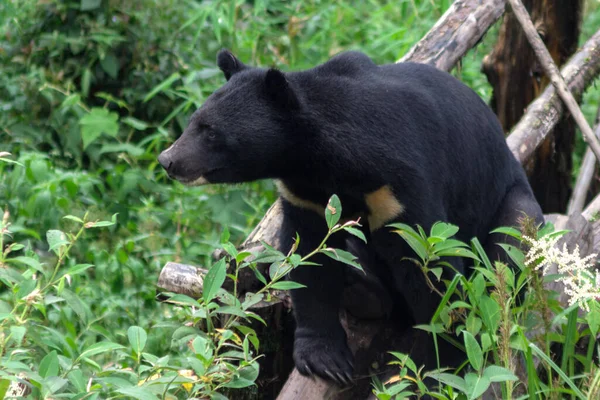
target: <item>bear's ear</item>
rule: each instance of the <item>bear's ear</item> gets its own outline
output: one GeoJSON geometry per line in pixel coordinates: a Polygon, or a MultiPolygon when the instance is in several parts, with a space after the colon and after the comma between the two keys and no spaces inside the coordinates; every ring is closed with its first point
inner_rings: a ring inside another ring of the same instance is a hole
{"type": "Polygon", "coordinates": [[[285,76],[284,73],[276,69],[269,69],[266,74],[265,79],[265,85],[266,91],[270,98],[274,100],[279,105],[287,109],[295,109],[299,108],[300,104],[297,96],[293,89],[290,85],[285,76]]]}
{"type": "Polygon", "coordinates": [[[225,49],[219,51],[217,58],[217,64],[220,70],[223,72],[226,79],[229,80],[231,76],[247,67],[240,61],[229,51],[225,49]]]}

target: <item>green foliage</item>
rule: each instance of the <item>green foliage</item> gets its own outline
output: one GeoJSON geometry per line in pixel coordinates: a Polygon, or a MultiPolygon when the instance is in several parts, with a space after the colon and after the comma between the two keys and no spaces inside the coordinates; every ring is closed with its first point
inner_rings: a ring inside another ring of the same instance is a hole
{"type": "MultiPolygon", "coordinates": [[[[270,301],[272,290],[287,290],[304,287],[296,282],[282,280],[292,269],[304,265],[312,265],[308,259],[318,253],[338,253],[342,250],[325,247],[330,235],[359,225],[352,221],[330,226],[328,234],[314,251],[302,257],[292,251],[286,255],[270,247],[255,256],[247,252],[239,253],[229,239],[229,233],[222,234],[222,246],[228,256],[212,264],[204,278],[202,297],[197,300],[181,294],[166,293],[169,302],[180,307],[181,317],[189,323],[172,331],[170,346],[174,355],[151,344],[166,326],[160,324],[147,330],[137,325],[129,326],[125,332],[110,332],[102,326],[108,322],[107,314],[101,315],[93,311],[91,297],[83,291],[74,292],[74,281],[96,267],[91,264],[79,264],[72,256],[73,250],[85,233],[95,229],[114,229],[117,225],[117,215],[106,221],[91,220],[87,213],[81,218],[70,214],[62,218],[76,224],[74,234],[55,229],[47,231],[46,236],[52,267],[48,267],[30,247],[14,242],[5,247],[4,240],[12,236],[10,214],[6,210],[0,223],[0,248],[6,249],[0,255],[0,281],[7,287],[0,304],[0,387],[3,399],[7,391],[17,392],[20,383],[33,398],[61,397],[76,398],[104,398],[121,395],[142,399],[157,399],[160,394],[169,394],[170,398],[189,396],[223,398],[222,391],[226,389],[241,389],[254,385],[259,373],[260,340],[250,324],[251,320],[266,322],[250,308],[260,301],[270,301]],[[248,293],[242,303],[237,289],[239,272],[247,267],[261,276],[256,262],[268,259],[271,263],[269,283],[263,276],[264,287],[255,293],[248,293]],[[233,291],[226,291],[223,287],[227,276],[233,281],[233,291]],[[45,325],[59,322],[63,325],[61,330],[45,325]],[[12,256],[21,251],[26,255],[12,256]]],[[[334,212],[341,216],[342,210],[338,200],[334,212]]],[[[344,260],[352,265],[354,257],[344,260]]]]}
{"type": "MultiPolygon", "coordinates": [[[[252,262],[249,253],[237,253],[234,248],[256,224],[275,197],[272,183],[262,182],[232,187],[185,188],[166,179],[155,158],[184,129],[190,115],[224,80],[215,65],[216,51],[225,46],[250,65],[276,65],[285,70],[310,68],[342,50],[359,49],[381,64],[399,59],[435,22],[449,6],[451,1],[407,0],[396,1],[270,0],[242,1],[106,0],[0,0],[0,209],[6,209],[0,248],[0,398],[15,387],[26,388],[29,398],[105,398],[109,396],[139,399],[186,398],[193,392],[208,393],[247,386],[256,379],[260,340],[245,325],[253,318],[249,307],[264,299],[267,292],[251,294],[239,302],[222,289],[223,273],[235,281],[236,272],[226,269],[225,260],[214,263],[210,254],[221,245],[240,268],[252,268],[258,260],[272,264],[267,277],[256,270],[260,280],[272,289],[285,290],[300,287],[296,283],[280,280],[288,269],[310,262],[295,254],[283,255],[269,247],[252,262]],[[155,302],[155,283],[161,266],[170,259],[210,267],[209,289],[201,300],[172,295],[176,308],[155,302]],[[223,320],[230,325],[220,333],[214,326],[223,320]]],[[[492,350],[505,309],[490,295],[473,305],[469,302],[497,283],[489,259],[478,264],[482,276],[467,283],[461,278],[449,282],[430,330],[437,333],[451,326],[451,316],[462,315],[464,329],[476,339],[484,355],[492,350]],[[449,302],[456,289],[464,294],[449,302]]],[[[453,242],[448,225],[437,225],[434,233],[406,229],[402,235],[419,248],[419,262],[435,287],[443,283],[444,256],[482,254],[477,248],[453,242]]],[[[480,71],[480,63],[495,37],[493,29],[453,73],[488,100],[491,92],[480,71]]],[[[333,198],[326,217],[331,233],[342,230],[366,240],[353,223],[340,223],[341,205],[333,198]]],[[[594,340],[584,361],[571,348],[583,338],[572,334],[565,355],[568,368],[581,362],[591,369],[594,340]]],[[[322,247],[315,250],[359,269],[353,256],[341,250],[322,247]]],[[[597,29],[598,5],[590,1],[584,37],[597,29]]],[[[586,94],[584,111],[591,120],[597,107],[597,88],[586,94]]],[[[587,321],[592,332],[598,331],[600,310],[593,305],[587,321]]],[[[511,278],[513,292],[526,284],[522,274],[511,278]]],[[[548,324],[562,325],[569,318],[564,315],[548,324]]],[[[405,380],[392,389],[404,394],[405,380]]],[[[415,366],[402,359],[411,373],[418,374],[415,366]]],[[[529,358],[534,357],[530,347],[522,346],[529,358]]],[[[549,390],[540,380],[535,390],[549,390]]]]}
{"type": "MultiPolygon", "coordinates": [[[[390,352],[397,360],[389,364],[400,366],[400,373],[385,384],[375,379],[373,385],[377,398],[384,399],[430,396],[437,399],[477,399],[495,383],[501,384],[502,398],[515,398],[517,394],[529,393],[529,398],[548,397],[561,393],[583,399],[597,390],[592,377],[596,374],[597,362],[593,360],[596,342],[598,300],[593,295],[586,299],[591,312],[579,317],[577,304],[564,310],[546,289],[540,285],[542,278],[520,249],[506,245],[501,245],[518,268],[514,270],[500,262],[491,263],[477,239],[473,239],[470,252],[466,244],[452,238],[458,231],[458,227],[437,222],[427,235],[420,227],[415,228],[402,224],[392,224],[396,231],[415,251],[420,259],[413,261],[420,267],[431,287],[442,299],[429,325],[416,326],[431,333],[433,342],[447,340],[465,352],[466,360],[455,372],[444,369],[425,371],[404,354],[390,352]],[[449,269],[449,264],[440,262],[440,255],[455,255],[461,255],[474,262],[473,272],[469,278],[458,274],[451,280],[442,280],[443,288],[430,281],[429,273],[440,279],[441,271],[435,272],[438,264],[449,269]],[[527,371],[527,382],[519,382],[517,360],[524,360],[524,367],[527,371]],[[438,388],[427,387],[423,381],[428,377],[440,383],[438,388]],[[554,357],[553,350],[558,345],[562,346],[562,354],[554,357]],[[590,328],[583,331],[577,329],[586,322],[590,328]],[[583,355],[579,349],[587,347],[587,354],[583,355]],[[462,342],[452,337],[462,336],[462,342]],[[536,333],[527,335],[523,332],[536,333]]],[[[560,237],[566,231],[554,231],[552,224],[548,223],[537,234],[538,239],[560,237]]],[[[513,228],[498,228],[493,232],[505,234],[519,240],[523,240],[519,231],[513,228]]]]}

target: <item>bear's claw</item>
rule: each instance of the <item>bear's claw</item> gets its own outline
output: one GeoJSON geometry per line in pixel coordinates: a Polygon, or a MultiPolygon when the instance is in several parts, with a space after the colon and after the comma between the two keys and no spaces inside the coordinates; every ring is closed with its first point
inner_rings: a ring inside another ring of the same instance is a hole
{"type": "Polygon", "coordinates": [[[335,340],[327,338],[305,338],[296,338],[294,349],[294,360],[298,370],[302,375],[309,376],[317,376],[327,381],[333,382],[341,386],[349,386],[352,382],[353,366],[352,359],[352,355],[344,340],[335,340]]]}

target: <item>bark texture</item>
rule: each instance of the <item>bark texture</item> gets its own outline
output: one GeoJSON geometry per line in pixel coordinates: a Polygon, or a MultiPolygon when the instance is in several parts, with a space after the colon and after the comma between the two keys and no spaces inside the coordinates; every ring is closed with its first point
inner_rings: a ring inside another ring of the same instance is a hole
{"type": "MultiPolygon", "coordinates": [[[[509,132],[522,117],[530,103],[541,94],[550,81],[545,75],[542,67],[513,12],[509,6],[500,29],[498,41],[492,52],[484,59],[483,70],[494,89],[490,105],[498,115],[505,132],[509,132]]],[[[525,165],[533,190],[544,212],[565,212],[571,191],[572,152],[574,144],[575,126],[570,118],[563,118],[538,148],[535,156],[525,165]]],[[[560,66],[576,51],[580,30],[580,24],[583,0],[524,0],[523,3],[527,9],[536,28],[556,64],[560,66]]]]}

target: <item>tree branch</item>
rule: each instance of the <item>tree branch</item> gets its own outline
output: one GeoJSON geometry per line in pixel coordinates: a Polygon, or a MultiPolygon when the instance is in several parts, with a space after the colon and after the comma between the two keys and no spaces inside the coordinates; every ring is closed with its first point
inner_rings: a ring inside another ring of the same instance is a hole
{"type": "MultiPolygon", "coordinates": [[[[539,145],[558,122],[562,116],[564,108],[563,104],[554,86],[547,86],[542,95],[530,104],[526,113],[507,138],[507,144],[517,159],[523,164],[532,156],[539,145]]],[[[581,96],[585,89],[600,74],[600,30],[594,34],[563,68],[561,72],[571,92],[577,97],[581,96]]]]}
{"type": "Polygon", "coordinates": [[[596,158],[600,160],[600,142],[591,128],[564,80],[560,73],[549,52],[545,46],[521,0],[508,0],[512,6],[513,12],[517,19],[521,24],[527,38],[540,61],[543,69],[550,78],[553,85],[557,90],[560,96],[578,125],[582,132],[584,139],[595,154],[596,158]]]}
{"type": "MultiPolygon", "coordinates": [[[[574,213],[581,213],[584,207],[590,185],[596,169],[596,158],[589,146],[586,150],[585,154],[568,207],[567,214],[570,215],[574,213]]],[[[599,107],[596,117],[596,122],[595,133],[596,137],[600,138],[600,109],[599,107]]]]}
{"type": "Polygon", "coordinates": [[[502,16],[505,8],[505,0],[485,0],[481,1],[465,0],[456,0],[425,36],[402,57],[398,62],[417,62],[431,65],[441,70],[449,71],[456,65],[466,52],[476,45],[489,28],[493,24],[502,16]]]}

